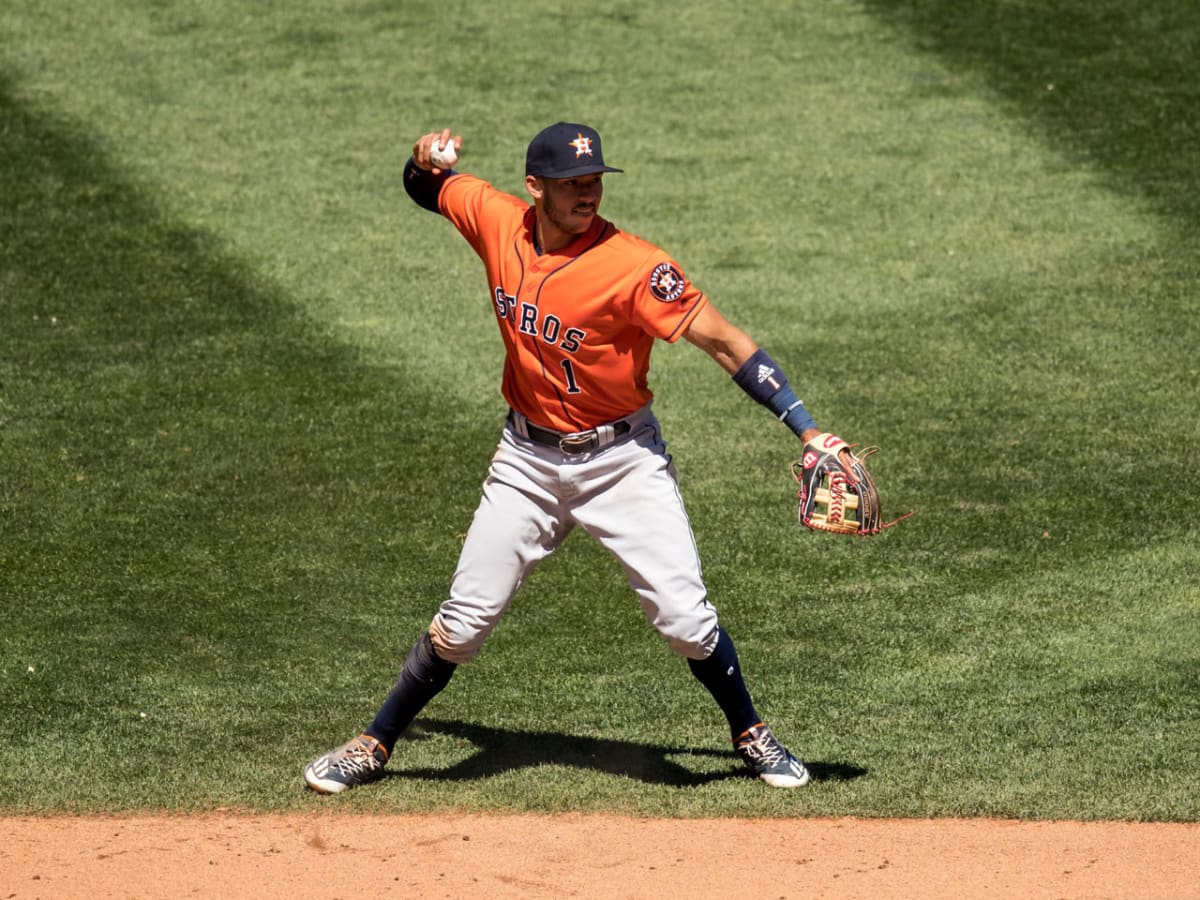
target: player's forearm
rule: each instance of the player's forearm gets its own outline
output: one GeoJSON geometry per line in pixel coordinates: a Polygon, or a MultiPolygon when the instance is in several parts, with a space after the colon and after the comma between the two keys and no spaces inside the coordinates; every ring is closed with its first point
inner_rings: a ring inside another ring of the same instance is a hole
{"type": "Polygon", "coordinates": [[[797,398],[780,366],[761,347],[757,349],[744,361],[732,375],[733,380],[752,398],[769,409],[800,438],[806,441],[820,432],[817,426],[801,400],[797,398]]]}
{"type": "Polygon", "coordinates": [[[695,319],[685,335],[687,340],[704,351],[720,365],[751,398],[769,409],[801,439],[806,440],[820,433],[817,425],[795,394],[780,366],[745,332],[728,322],[710,303],[695,319]]]}

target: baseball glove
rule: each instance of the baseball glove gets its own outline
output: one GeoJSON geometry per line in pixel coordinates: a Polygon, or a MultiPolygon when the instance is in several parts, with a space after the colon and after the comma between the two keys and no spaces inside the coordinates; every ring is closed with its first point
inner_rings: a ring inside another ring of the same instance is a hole
{"type": "Polygon", "coordinates": [[[822,433],[805,444],[802,459],[792,462],[792,473],[799,486],[799,521],[810,529],[841,534],[875,535],[911,514],[883,524],[879,494],[864,461],[879,449],[873,446],[855,454],[852,446],[833,434],[822,433]],[[847,451],[849,465],[840,457],[843,450],[847,451]]]}

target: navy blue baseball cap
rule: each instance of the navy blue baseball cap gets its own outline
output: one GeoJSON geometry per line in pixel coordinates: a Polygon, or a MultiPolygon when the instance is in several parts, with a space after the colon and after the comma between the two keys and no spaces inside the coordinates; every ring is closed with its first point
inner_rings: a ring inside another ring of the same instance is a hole
{"type": "Polygon", "coordinates": [[[544,129],[535,136],[528,146],[526,158],[526,175],[559,179],[604,172],[623,172],[623,170],[605,165],[602,154],[600,136],[595,130],[585,125],[563,122],[559,122],[544,129]]]}

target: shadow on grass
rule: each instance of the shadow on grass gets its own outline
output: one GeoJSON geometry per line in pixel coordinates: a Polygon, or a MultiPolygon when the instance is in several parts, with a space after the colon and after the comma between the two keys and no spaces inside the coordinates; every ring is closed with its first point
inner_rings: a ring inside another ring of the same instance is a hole
{"type": "Polygon", "coordinates": [[[363,598],[393,597],[428,569],[424,557],[450,558],[457,541],[446,510],[460,501],[465,521],[501,421],[456,429],[454,454],[438,443],[450,399],[429,384],[411,384],[400,370],[370,365],[351,347],[322,332],[280,288],[234,256],[214,236],[171,220],[148,191],[122,174],[84,124],[42,110],[19,96],[13,79],[0,70],[0,595],[13,623],[7,635],[13,657],[55,667],[70,694],[47,682],[0,680],[13,706],[2,719],[31,733],[58,726],[69,708],[89,720],[97,709],[136,700],[119,695],[153,679],[138,673],[169,672],[168,681],[211,686],[230,665],[290,671],[298,653],[323,659],[317,636],[296,624],[321,618],[329,646],[361,644],[362,622],[329,611],[361,608],[363,598]]]}
{"type": "Polygon", "coordinates": [[[1054,3],[1015,3],[997,0],[963,3],[952,0],[866,0],[867,10],[910,31],[917,46],[940,56],[956,69],[983,73],[992,87],[1056,146],[1085,161],[1098,163],[1110,173],[1115,187],[1148,197],[1159,209],[1190,226],[1200,224],[1200,115],[1200,86],[1196,64],[1200,38],[1200,5],[1176,0],[1146,0],[1137,4],[1119,0],[1070,0],[1054,3]]]}
{"type": "MultiPolygon", "coordinates": [[[[428,734],[444,735],[468,742],[477,749],[470,757],[445,769],[397,767],[387,772],[387,777],[455,781],[481,779],[519,769],[547,765],[566,766],[630,778],[646,783],[682,788],[695,787],[732,778],[751,777],[731,751],[691,748],[567,735],[560,732],[538,732],[501,729],[455,721],[421,719],[401,740],[428,741],[428,734]],[[721,772],[696,772],[685,764],[690,759],[729,759],[731,767],[721,772]]],[[[805,762],[815,781],[848,781],[867,775],[866,769],[843,763],[805,762]]]]}

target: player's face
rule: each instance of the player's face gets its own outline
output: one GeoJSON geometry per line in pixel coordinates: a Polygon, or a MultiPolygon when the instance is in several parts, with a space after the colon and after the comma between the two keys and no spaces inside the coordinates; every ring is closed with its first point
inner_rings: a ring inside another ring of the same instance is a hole
{"type": "MultiPolygon", "coordinates": [[[[587,231],[598,212],[603,193],[602,172],[562,179],[536,178],[538,191],[533,193],[547,225],[558,232],[568,243],[571,238],[587,231]]],[[[552,235],[544,235],[543,239],[550,244],[552,235]]]]}

